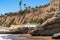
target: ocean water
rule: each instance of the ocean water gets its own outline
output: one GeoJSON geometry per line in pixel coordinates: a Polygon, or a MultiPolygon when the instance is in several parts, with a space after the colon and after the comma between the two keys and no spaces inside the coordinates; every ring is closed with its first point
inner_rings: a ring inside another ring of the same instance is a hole
{"type": "Polygon", "coordinates": [[[11,34],[0,34],[0,40],[11,40],[13,39],[9,39],[8,36],[9,35],[11,34]]]}
{"type": "Polygon", "coordinates": [[[26,37],[22,37],[14,36],[16,34],[0,34],[0,40],[26,40],[26,37]]]}
{"type": "Polygon", "coordinates": [[[41,39],[37,38],[39,39],[33,38],[29,38],[22,36],[24,37],[13,36],[16,34],[0,34],[0,40],[44,40],[40,38],[41,39]]]}
{"type": "MultiPolygon", "coordinates": [[[[14,34],[0,34],[0,40],[60,40],[60,39],[51,39],[51,37],[49,36],[44,37],[46,36],[43,37],[41,36],[31,37],[26,37],[22,36],[21,38],[21,36],[17,36],[17,33],[16,35],[14,34]]],[[[23,33],[23,35],[24,35],[24,34],[23,33]]]]}

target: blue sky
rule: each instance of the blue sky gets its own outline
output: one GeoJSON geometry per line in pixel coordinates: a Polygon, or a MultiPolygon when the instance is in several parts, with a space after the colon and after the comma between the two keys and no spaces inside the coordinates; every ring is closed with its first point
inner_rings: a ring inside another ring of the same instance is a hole
{"type": "MultiPolygon", "coordinates": [[[[0,0],[0,15],[2,13],[3,14],[9,12],[18,12],[19,10],[19,1],[21,0],[0,0]]],[[[52,0],[22,0],[23,2],[21,3],[26,4],[27,4],[27,6],[35,7],[36,6],[44,5],[50,2],[52,0]]],[[[22,4],[22,9],[24,9],[24,6],[22,4]]]]}

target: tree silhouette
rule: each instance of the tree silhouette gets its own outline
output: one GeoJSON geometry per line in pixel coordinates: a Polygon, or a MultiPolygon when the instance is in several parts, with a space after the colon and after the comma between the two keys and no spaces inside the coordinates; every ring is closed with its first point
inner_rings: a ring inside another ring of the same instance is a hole
{"type": "Polygon", "coordinates": [[[25,9],[25,13],[27,13],[27,9],[28,9],[26,4],[24,4],[25,9]]]}
{"type": "Polygon", "coordinates": [[[26,4],[24,4],[25,9],[26,8],[26,4]]]}
{"type": "Polygon", "coordinates": [[[29,8],[28,12],[30,13],[31,6],[28,6],[28,10],[29,8]]]}
{"type": "Polygon", "coordinates": [[[20,12],[22,9],[21,8],[22,4],[22,0],[20,0],[19,4],[20,6],[20,12]]]}

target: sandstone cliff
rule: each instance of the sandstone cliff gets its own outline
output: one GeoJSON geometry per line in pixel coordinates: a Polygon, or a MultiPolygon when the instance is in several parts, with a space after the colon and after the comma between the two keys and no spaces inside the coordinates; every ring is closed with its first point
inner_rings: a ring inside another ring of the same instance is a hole
{"type": "Polygon", "coordinates": [[[22,30],[18,29],[17,28],[18,32],[23,32],[24,33],[25,32],[26,34],[27,32],[28,31],[30,31],[28,33],[30,33],[33,35],[52,35],[56,33],[60,32],[60,7],[59,3],[60,5],[60,0],[52,0],[52,2],[50,2],[47,6],[34,8],[34,11],[32,8],[30,13],[23,14],[25,15],[20,15],[8,16],[0,17],[0,25],[6,27],[8,27],[12,25],[18,25],[25,24],[27,21],[27,23],[32,20],[35,20],[35,22],[37,18],[38,20],[42,19],[45,21],[43,23],[39,25],[31,31],[30,32],[31,29],[29,27],[30,30],[26,30],[26,29],[28,28],[22,28],[24,30],[20,31],[22,30]],[[25,29],[26,31],[26,32],[25,31],[25,29]]]}
{"type": "Polygon", "coordinates": [[[58,5],[59,1],[53,0],[53,1],[46,5],[47,6],[34,8],[34,10],[32,9],[30,13],[25,13],[27,14],[20,16],[22,15],[18,16],[20,15],[10,16],[8,16],[0,17],[0,25],[2,26],[4,26],[7,27],[5,26],[9,27],[11,25],[20,25],[25,23],[26,22],[30,22],[28,21],[33,20],[40,19],[38,20],[43,19],[45,21],[50,18],[52,18],[57,12],[58,14],[59,8],[58,9],[59,3],[58,5]],[[54,1],[55,1],[55,2],[54,3],[54,1]]]}
{"type": "Polygon", "coordinates": [[[50,4],[50,3],[48,4],[44,7],[38,7],[30,10],[32,11],[29,13],[23,14],[25,15],[19,15],[17,12],[18,15],[11,16],[7,16],[5,15],[4,17],[0,17],[0,26],[8,27],[12,25],[20,25],[25,23],[26,22],[30,22],[28,21],[33,20],[40,19],[38,20],[43,19],[44,20],[45,15],[48,14],[47,9],[50,4]]]}
{"type": "Polygon", "coordinates": [[[53,0],[52,5],[50,9],[53,8],[55,9],[51,10],[51,11],[48,15],[47,14],[45,19],[47,20],[39,26],[41,27],[39,27],[32,32],[31,34],[34,35],[52,35],[56,33],[59,33],[60,31],[60,8],[59,3],[60,5],[60,0],[53,0]],[[54,11],[53,12],[53,10],[54,10],[54,11]]]}

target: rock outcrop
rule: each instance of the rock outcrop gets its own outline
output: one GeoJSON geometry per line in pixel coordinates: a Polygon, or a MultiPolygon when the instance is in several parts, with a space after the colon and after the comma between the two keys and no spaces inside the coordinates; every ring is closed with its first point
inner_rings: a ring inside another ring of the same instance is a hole
{"type": "MultiPolygon", "coordinates": [[[[45,19],[47,20],[42,24],[41,25],[41,26],[36,29],[32,32],[30,33],[33,35],[52,35],[56,33],[59,33],[60,31],[60,11],[59,6],[60,0],[53,0],[52,5],[51,7],[55,7],[54,10],[56,11],[51,10],[51,12],[47,15],[46,15],[45,19]]],[[[51,9],[51,8],[50,7],[50,9],[51,9]]]]}
{"type": "Polygon", "coordinates": [[[8,16],[0,17],[0,24],[1,26],[5,26],[9,27],[11,25],[19,25],[24,24],[27,20],[27,22],[31,20],[39,19],[43,18],[41,19],[44,19],[44,23],[42,23],[40,27],[38,25],[37,28],[35,30],[31,31],[31,34],[36,35],[52,35],[56,33],[60,32],[60,8],[58,7],[60,7],[59,3],[60,5],[60,0],[52,0],[52,2],[47,5],[47,6],[39,8],[40,7],[36,8],[29,13],[25,13],[27,14],[20,16],[22,15],[18,16],[20,15],[10,16],[8,16]]]}
{"type": "MultiPolygon", "coordinates": [[[[9,16],[0,17],[0,26],[5,26],[9,27],[11,25],[19,25],[23,24],[27,21],[28,23],[28,21],[37,19],[41,19],[41,18],[46,21],[47,19],[53,17],[51,16],[55,14],[51,14],[51,11],[55,9],[52,9],[51,5],[52,6],[49,2],[46,6],[40,7],[39,7],[32,9],[30,13],[26,13],[26,14],[21,16],[21,15],[9,16]],[[50,16],[47,17],[48,13],[50,16]]],[[[54,7],[53,6],[53,8],[54,8],[54,7]]]]}

